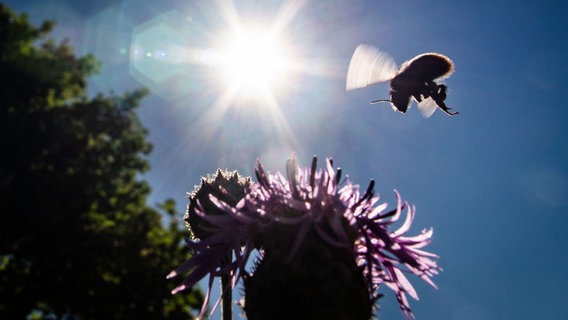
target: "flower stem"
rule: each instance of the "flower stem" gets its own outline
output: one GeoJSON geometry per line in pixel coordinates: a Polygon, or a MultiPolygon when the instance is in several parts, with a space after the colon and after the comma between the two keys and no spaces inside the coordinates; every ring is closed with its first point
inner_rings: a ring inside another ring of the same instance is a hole
{"type": "MultiPolygon", "coordinates": [[[[231,275],[224,275],[221,277],[222,311],[222,320],[232,320],[232,292],[231,275]]],[[[225,258],[225,261],[221,264],[224,265],[230,263],[233,255],[229,252],[225,258]]]]}

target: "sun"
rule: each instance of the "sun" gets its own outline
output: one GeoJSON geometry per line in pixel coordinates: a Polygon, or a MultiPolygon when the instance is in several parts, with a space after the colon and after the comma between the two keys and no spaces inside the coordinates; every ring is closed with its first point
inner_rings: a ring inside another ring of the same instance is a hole
{"type": "Polygon", "coordinates": [[[286,0],[280,3],[277,10],[270,13],[258,9],[240,11],[233,0],[219,0],[219,18],[225,23],[225,28],[211,34],[209,38],[213,40],[207,53],[206,64],[215,70],[208,78],[216,83],[221,92],[217,102],[225,107],[246,105],[248,109],[257,105],[274,109],[279,108],[279,103],[295,92],[298,87],[295,83],[302,79],[301,75],[312,68],[306,68],[306,59],[296,56],[304,52],[297,47],[298,43],[291,35],[296,29],[289,27],[308,0],[286,0]]]}
{"type": "Polygon", "coordinates": [[[293,61],[290,48],[281,35],[266,28],[242,26],[231,31],[223,38],[217,50],[218,79],[230,90],[238,94],[247,96],[271,93],[275,94],[284,90],[286,83],[291,81],[293,61]]]}
{"type": "Polygon", "coordinates": [[[202,91],[196,94],[212,95],[211,104],[201,109],[199,119],[193,127],[205,141],[213,137],[221,130],[242,124],[254,123],[253,127],[264,133],[269,133],[271,144],[286,146],[295,146],[291,149],[298,149],[299,140],[289,123],[288,109],[281,106],[295,100],[294,95],[300,90],[305,74],[319,69],[317,63],[305,57],[305,49],[295,35],[299,28],[289,28],[308,0],[284,0],[276,11],[266,12],[262,10],[246,11],[239,11],[233,0],[218,0],[218,28],[208,30],[205,38],[209,40],[206,48],[199,46],[187,50],[192,63],[203,65],[201,69],[204,81],[202,91]]]}

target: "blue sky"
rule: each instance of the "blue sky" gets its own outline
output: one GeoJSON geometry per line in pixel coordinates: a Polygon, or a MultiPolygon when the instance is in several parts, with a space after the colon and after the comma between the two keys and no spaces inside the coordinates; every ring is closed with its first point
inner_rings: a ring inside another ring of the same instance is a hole
{"type": "MultiPolygon", "coordinates": [[[[91,92],[120,92],[145,85],[153,91],[143,102],[139,113],[155,147],[150,159],[153,170],[146,176],[153,188],[152,202],[174,197],[181,211],[185,205],[185,192],[191,191],[201,176],[223,167],[250,175],[258,157],[270,171],[284,170],[285,159],[294,151],[301,163],[308,165],[312,155],[331,156],[353,181],[365,187],[371,177],[377,181],[376,191],[390,203],[394,203],[393,188],[418,207],[414,231],[434,226],[434,240],[429,249],[439,254],[443,272],[435,278],[438,291],[413,278],[421,301],[410,301],[417,319],[555,319],[568,317],[568,276],[564,271],[568,262],[568,113],[565,94],[568,90],[568,4],[564,1],[305,1],[285,25],[284,32],[296,55],[307,62],[273,102],[240,100],[220,101],[223,91],[209,67],[166,63],[140,66],[134,61],[133,46],[150,29],[164,32],[160,41],[179,41],[181,47],[208,48],[228,26],[220,11],[229,1],[158,1],[136,0],[86,2],[29,0],[4,2],[18,12],[28,12],[33,23],[52,18],[58,21],[54,36],[69,39],[79,54],[94,53],[103,63],[101,74],[91,79],[91,92]],[[461,114],[451,118],[438,111],[429,119],[422,118],[414,106],[404,115],[393,112],[388,104],[369,105],[369,101],[388,97],[387,83],[345,92],[345,77],[353,50],[362,42],[374,45],[391,54],[399,64],[423,52],[439,52],[453,59],[457,71],[445,81],[450,89],[446,103],[461,114]]],[[[242,23],[272,24],[284,9],[299,1],[233,1],[242,23]]],[[[395,300],[384,287],[386,295],[378,319],[403,319],[395,300]]]]}

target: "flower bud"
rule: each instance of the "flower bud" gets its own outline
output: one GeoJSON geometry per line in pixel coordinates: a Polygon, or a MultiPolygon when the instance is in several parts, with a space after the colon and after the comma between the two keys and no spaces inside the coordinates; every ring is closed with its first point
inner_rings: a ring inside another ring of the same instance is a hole
{"type": "Polygon", "coordinates": [[[197,211],[198,206],[202,207],[199,211],[206,215],[221,215],[226,214],[223,210],[219,208],[211,201],[210,195],[234,207],[245,195],[247,190],[251,184],[251,178],[240,176],[236,171],[232,172],[226,170],[218,169],[215,175],[209,175],[201,179],[201,184],[194,189],[194,191],[188,194],[189,202],[184,219],[193,238],[204,239],[211,235],[211,223],[205,220],[197,211]]]}

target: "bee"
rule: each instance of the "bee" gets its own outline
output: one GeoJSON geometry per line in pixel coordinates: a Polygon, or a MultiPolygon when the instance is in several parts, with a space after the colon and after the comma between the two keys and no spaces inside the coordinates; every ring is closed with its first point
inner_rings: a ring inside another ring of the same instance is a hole
{"type": "Polygon", "coordinates": [[[452,117],[460,112],[452,112],[445,102],[447,95],[447,86],[436,81],[449,77],[454,69],[454,63],[447,57],[438,53],[427,53],[421,54],[403,63],[399,69],[393,58],[386,53],[373,46],[364,44],[357,47],[350,61],[347,77],[346,86],[347,90],[365,87],[376,83],[390,81],[390,99],[372,100],[371,104],[382,102],[390,102],[394,110],[403,113],[407,112],[412,98],[417,101],[419,110],[424,117],[430,117],[437,107],[452,117]]]}

